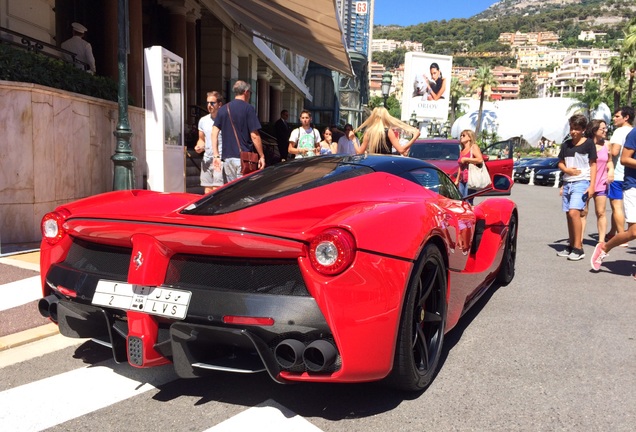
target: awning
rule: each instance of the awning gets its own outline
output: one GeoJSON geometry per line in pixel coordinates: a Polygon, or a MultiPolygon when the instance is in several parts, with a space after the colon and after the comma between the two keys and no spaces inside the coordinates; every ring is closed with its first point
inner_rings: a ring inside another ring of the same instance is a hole
{"type": "Polygon", "coordinates": [[[330,69],[342,72],[349,75],[354,75],[350,59],[344,41],[343,34],[339,19],[335,0],[215,0],[221,8],[246,31],[256,36],[273,42],[330,69]]]}

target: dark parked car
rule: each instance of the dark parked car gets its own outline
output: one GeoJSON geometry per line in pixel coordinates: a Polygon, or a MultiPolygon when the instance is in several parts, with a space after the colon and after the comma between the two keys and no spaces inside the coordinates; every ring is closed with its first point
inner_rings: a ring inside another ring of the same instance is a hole
{"type": "Polygon", "coordinates": [[[528,157],[524,157],[518,159],[514,161],[513,168],[516,168],[520,166],[525,166],[530,164],[534,161],[541,158],[528,157]]]}
{"type": "Polygon", "coordinates": [[[558,186],[562,186],[562,180],[563,172],[558,168],[546,168],[535,171],[534,182],[535,185],[553,186],[555,182],[555,177],[556,179],[558,175],[558,186]]]}
{"type": "MultiPolygon", "coordinates": [[[[458,140],[452,139],[420,139],[413,144],[410,150],[409,156],[426,161],[436,166],[446,173],[454,182],[456,178],[458,170],[458,162],[460,151],[460,144],[458,140]]],[[[513,170],[513,142],[509,140],[495,143],[487,147],[482,149],[482,154],[492,181],[495,174],[502,174],[512,178],[513,170]]],[[[503,193],[496,191],[491,191],[484,195],[500,195],[503,193]]],[[[503,194],[510,195],[509,190],[503,194]]]]}
{"type": "Polygon", "coordinates": [[[514,176],[513,178],[515,182],[525,183],[529,183],[531,177],[531,173],[534,169],[536,175],[536,172],[542,169],[558,169],[557,167],[559,159],[554,157],[552,158],[542,158],[534,160],[533,162],[527,165],[522,166],[518,166],[514,171],[514,176]]]}

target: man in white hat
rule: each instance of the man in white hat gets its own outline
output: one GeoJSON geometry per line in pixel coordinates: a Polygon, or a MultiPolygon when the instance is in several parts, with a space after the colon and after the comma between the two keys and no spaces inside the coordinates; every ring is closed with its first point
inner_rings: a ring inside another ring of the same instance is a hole
{"type": "MultiPolygon", "coordinates": [[[[76,54],[76,59],[87,64],[89,68],[88,72],[92,74],[96,73],[95,61],[92,50],[91,44],[84,40],[84,36],[87,31],[86,27],[79,23],[73,22],[71,26],[73,30],[73,37],[65,41],[61,44],[61,48],[76,54]]],[[[83,65],[78,64],[78,67],[83,68],[83,65]]]]}

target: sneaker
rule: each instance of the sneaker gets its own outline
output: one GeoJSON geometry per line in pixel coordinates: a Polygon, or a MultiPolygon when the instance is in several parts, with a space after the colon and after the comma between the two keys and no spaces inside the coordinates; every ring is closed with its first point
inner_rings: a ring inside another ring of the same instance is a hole
{"type": "Polygon", "coordinates": [[[557,256],[562,257],[569,257],[572,251],[572,248],[568,246],[563,250],[557,253],[557,256]]]}
{"type": "Polygon", "coordinates": [[[609,255],[601,249],[605,246],[605,243],[598,243],[595,248],[592,255],[591,260],[591,266],[594,271],[599,271],[602,263],[603,259],[609,255]]]}
{"type": "Polygon", "coordinates": [[[585,255],[583,249],[579,249],[573,248],[572,249],[571,253],[567,256],[568,260],[577,261],[585,257],[585,255]]]}

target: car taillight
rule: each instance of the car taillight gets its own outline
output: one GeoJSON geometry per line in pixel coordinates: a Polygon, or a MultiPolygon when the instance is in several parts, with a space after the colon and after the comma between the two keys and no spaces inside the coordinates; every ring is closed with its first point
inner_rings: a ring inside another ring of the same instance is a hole
{"type": "Polygon", "coordinates": [[[319,272],[326,275],[335,275],[340,273],[346,269],[353,261],[355,256],[355,241],[352,234],[345,230],[338,228],[331,228],[322,232],[310,241],[309,252],[309,258],[314,268],[319,272]]]}
{"type": "Polygon", "coordinates": [[[56,211],[45,214],[41,223],[41,229],[43,238],[51,245],[58,243],[65,235],[66,231],[63,226],[64,222],[70,213],[67,210],[63,209],[59,211],[56,211]]]}

